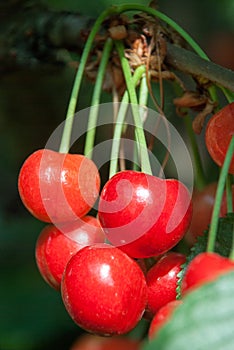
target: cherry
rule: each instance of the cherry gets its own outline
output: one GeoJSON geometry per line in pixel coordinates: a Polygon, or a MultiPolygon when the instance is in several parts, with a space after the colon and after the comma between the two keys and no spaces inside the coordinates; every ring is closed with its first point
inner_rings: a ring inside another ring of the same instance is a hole
{"type": "Polygon", "coordinates": [[[41,232],[36,243],[36,251],[35,253],[37,266],[43,278],[49,285],[59,291],[63,273],[66,266],[72,255],[85,246],[91,245],[95,243],[100,243],[104,242],[104,233],[99,222],[96,218],[89,216],[82,217],[83,218],[71,223],[60,225],[59,228],[51,224],[47,225],[41,232]]]}
{"type": "Polygon", "coordinates": [[[181,270],[181,266],[186,260],[186,256],[182,254],[174,252],[168,252],[163,256],[159,259],[157,263],[149,269],[146,276],[146,280],[148,288],[148,304],[147,308],[150,314],[153,315],[163,306],[167,304],[167,303],[176,299],[176,291],[178,279],[177,275],[181,270]]]}
{"type": "Polygon", "coordinates": [[[134,328],[143,315],[147,301],[147,288],[144,275],[137,263],[118,248],[105,244],[97,244],[80,250],[69,260],[64,273],[61,285],[62,296],[65,307],[72,318],[80,327],[92,333],[103,335],[120,335],[128,332],[134,328]]]}
{"type": "Polygon", "coordinates": [[[84,334],[84,335],[78,338],[74,343],[70,349],[71,350],[140,350],[140,342],[130,338],[118,336],[119,337],[103,337],[95,335],[89,334],[84,334]]]}
{"type": "Polygon", "coordinates": [[[159,310],[155,315],[151,322],[148,333],[148,338],[151,340],[156,337],[156,336],[158,332],[170,319],[175,310],[176,309],[182,304],[182,300],[174,300],[161,307],[159,310]]]}
{"type": "MultiPolygon", "coordinates": [[[[211,117],[207,125],[206,130],[205,138],[207,149],[210,155],[214,161],[217,165],[222,166],[224,161],[228,146],[234,133],[234,102],[227,105],[216,113],[216,114],[211,117]]],[[[230,174],[234,174],[234,157],[233,155],[229,170],[230,174]]]]}
{"type": "Polygon", "coordinates": [[[182,282],[182,294],[184,294],[191,290],[200,286],[204,284],[212,281],[219,277],[222,274],[234,269],[234,262],[227,258],[219,255],[220,254],[214,253],[205,252],[197,255],[190,263],[187,268],[184,276],[182,282]]]}
{"type": "Polygon", "coordinates": [[[89,159],[82,155],[76,154],[64,154],[46,149],[42,149],[33,153],[27,158],[22,166],[19,174],[18,183],[19,194],[26,208],[37,218],[43,221],[55,223],[71,221],[83,216],[88,212],[95,202],[99,193],[100,179],[98,171],[95,164],[89,159]]]}
{"type": "MultiPolygon", "coordinates": [[[[191,223],[188,231],[185,236],[185,238],[188,244],[193,245],[196,241],[198,236],[203,235],[204,231],[208,229],[208,225],[210,224],[215,198],[217,187],[217,183],[215,182],[209,184],[203,189],[201,191],[195,190],[192,197],[193,207],[193,211],[191,223]]],[[[226,196],[226,192],[224,192],[220,212],[220,217],[226,216],[227,212],[226,196]]],[[[233,194],[234,194],[234,185],[232,188],[233,194]]],[[[234,196],[233,197],[233,206],[234,204],[234,196]]]]}
{"type": "Polygon", "coordinates": [[[98,211],[98,215],[102,226],[109,241],[132,257],[137,258],[145,258],[160,255],[171,249],[181,240],[188,228],[191,220],[192,210],[190,195],[185,186],[177,180],[171,179],[166,180],[140,172],[128,170],[116,173],[105,185],[101,193],[98,211]]]}

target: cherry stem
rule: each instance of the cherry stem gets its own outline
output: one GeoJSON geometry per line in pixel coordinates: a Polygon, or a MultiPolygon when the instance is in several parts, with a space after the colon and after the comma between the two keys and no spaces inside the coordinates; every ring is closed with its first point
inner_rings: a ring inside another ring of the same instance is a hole
{"type": "MultiPolygon", "coordinates": [[[[129,98],[128,91],[126,90],[123,96],[118,113],[115,124],[111,154],[110,160],[109,177],[110,179],[117,172],[118,168],[118,161],[120,146],[121,136],[124,124],[124,119],[127,111],[129,100],[129,98]]],[[[145,72],[145,67],[143,66],[139,66],[135,71],[133,77],[132,77],[134,85],[137,85],[142,76],[145,72]]]]}
{"type": "Polygon", "coordinates": [[[106,17],[115,12],[115,8],[112,7],[104,11],[103,11],[94,24],[88,38],[82,54],[77,72],[75,78],[71,94],[67,111],[63,133],[60,145],[59,152],[64,153],[69,152],[71,135],[74,118],[74,114],[75,114],[78,97],[79,92],[85,68],[86,63],[94,40],[96,35],[99,30],[102,23],[106,17]]]}
{"type": "MultiPolygon", "coordinates": [[[[147,80],[146,75],[143,75],[140,83],[139,96],[140,115],[141,117],[142,122],[143,124],[147,116],[147,105],[149,93],[148,90],[147,80]]],[[[138,171],[139,171],[139,168],[137,156],[137,149],[136,145],[134,145],[133,156],[133,170],[138,171]]]]}
{"type": "Polygon", "coordinates": [[[144,75],[141,80],[139,94],[139,105],[142,106],[142,113],[146,112],[145,108],[143,107],[147,106],[148,98],[149,94],[148,90],[147,79],[145,75],[144,75]]]}
{"type": "Polygon", "coordinates": [[[218,226],[220,209],[226,180],[228,173],[229,168],[232,158],[234,151],[234,135],[233,135],[228,148],[222,168],[220,173],[215,199],[212,215],[211,220],[208,236],[207,252],[213,252],[215,247],[215,243],[217,230],[218,226]]]}
{"type": "Polygon", "coordinates": [[[140,155],[140,159],[141,169],[143,173],[152,174],[149,158],[147,146],[143,127],[139,111],[139,104],[138,102],[131,70],[128,59],[125,56],[123,43],[117,40],[115,43],[120,59],[123,72],[125,79],[126,84],[132,109],[133,116],[135,127],[135,132],[138,150],[138,154],[140,155]]]}
{"type": "Polygon", "coordinates": [[[203,189],[207,183],[207,182],[203,168],[202,162],[199,150],[194,131],[193,131],[191,119],[189,115],[187,115],[183,118],[185,125],[185,127],[189,137],[191,148],[192,150],[196,173],[195,180],[195,187],[199,190],[203,189]]]}
{"type": "Polygon", "coordinates": [[[89,118],[88,122],[86,138],[84,150],[84,155],[91,159],[92,157],[95,138],[97,121],[99,108],[100,99],[102,91],[102,86],[106,68],[110,55],[111,50],[113,46],[113,40],[110,38],[108,38],[104,46],[100,63],[97,75],[93,93],[90,110],[89,118]]]}

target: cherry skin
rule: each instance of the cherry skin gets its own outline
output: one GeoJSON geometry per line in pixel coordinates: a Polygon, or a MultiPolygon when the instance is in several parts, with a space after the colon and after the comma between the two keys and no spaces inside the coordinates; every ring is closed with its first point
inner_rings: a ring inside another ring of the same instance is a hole
{"type": "Polygon", "coordinates": [[[140,172],[128,170],[116,173],[105,185],[101,193],[98,211],[99,220],[110,243],[118,247],[130,256],[134,258],[146,258],[160,255],[166,252],[176,245],[183,237],[189,226],[192,214],[192,209],[191,200],[189,192],[185,186],[177,180],[165,180],[140,172]]]}
{"type": "Polygon", "coordinates": [[[206,283],[213,281],[221,275],[229,271],[234,270],[234,262],[227,258],[219,255],[220,254],[204,252],[197,255],[189,264],[187,268],[184,276],[182,280],[181,291],[182,289],[182,295],[196,288],[197,288],[206,283]]]}
{"type": "Polygon", "coordinates": [[[103,337],[95,335],[89,334],[85,334],[77,339],[74,343],[70,349],[71,350],[140,350],[140,342],[130,338],[117,336],[119,337],[103,337]]]}
{"type": "Polygon", "coordinates": [[[95,202],[97,198],[100,186],[100,179],[98,171],[95,164],[83,155],[75,154],[64,154],[46,149],[37,150],[27,158],[21,168],[18,180],[18,187],[20,196],[22,201],[31,214],[40,220],[45,222],[56,223],[65,222],[75,220],[79,217],[86,215],[95,202]]]}
{"type": "MultiPolygon", "coordinates": [[[[191,223],[188,231],[185,236],[185,239],[189,245],[193,245],[196,241],[198,236],[202,236],[205,230],[207,230],[209,225],[211,221],[212,213],[214,205],[216,192],[217,188],[217,183],[216,182],[208,184],[204,189],[200,190],[202,191],[195,190],[192,197],[193,211],[191,223]]],[[[220,213],[220,217],[224,217],[227,213],[226,192],[224,192],[221,205],[220,213]]],[[[234,194],[234,185],[232,188],[232,193],[234,194]]],[[[233,206],[234,204],[234,195],[233,196],[233,206]]]]}
{"type": "Polygon", "coordinates": [[[181,266],[186,260],[186,256],[182,254],[174,252],[168,252],[158,260],[158,262],[149,269],[146,276],[146,280],[148,288],[148,304],[147,309],[150,315],[155,315],[158,310],[169,302],[176,299],[176,291],[178,279],[178,274],[181,270],[181,266]]]}
{"type": "Polygon", "coordinates": [[[99,222],[96,218],[89,216],[82,217],[83,218],[71,223],[60,225],[59,228],[51,224],[47,225],[41,232],[36,243],[35,255],[38,268],[45,281],[52,287],[57,290],[59,290],[63,273],[67,264],[71,257],[73,255],[82,248],[97,243],[104,243],[104,233],[99,222]]]}
{"type": "Polygon", "coordinates": [[[103,335],[120,335],[128,332],[134,328],[143,315],[147,301],[147,288],[144,275],[137,263],[116,247],[105,244],[97,244],[97,245],[86,247],[77,252],[69,261],[66,267],[62,280],[61,287],[63,302],[68,312],[74,321],[82,328],[92,333],[103,335]]]}
{"type": "Polygon", "coordinates": [[[151,322],[148,333],[148,337],[150,341],[151,340],[154,339],[157,335],[158,331],[169,321],[173,314],[175,310],[176,309],[182,304],[182,300],[173,300],[165,305],[161,308],[159,310],[155,315],[151,322]]]}
{"type": "MultiPolygon", "coordinates": [[[[210,118],[206,128],[205,140],[208,152],[214,161],[217,165],[222,166],[224,161],[228,146],[234,133],[234,102],[227,105],[210,118]]],[[[233,155],[229,170],[230,174],[234,174],[234,157],[233,155]]]]}

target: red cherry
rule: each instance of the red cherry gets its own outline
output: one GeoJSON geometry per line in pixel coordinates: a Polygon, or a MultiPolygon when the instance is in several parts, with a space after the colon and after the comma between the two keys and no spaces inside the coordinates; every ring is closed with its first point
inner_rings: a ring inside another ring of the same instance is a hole
{"type": "Polygon", "coordinates": [[[176,299],[176,291],[178,279],[177,275],[181,270],[181,264],[185,263],[186,259],[185,255],[179,253],[173,252],[168,252],[158,260],[158,261],[155,265],[151,267],[146,276],[146,280],[148,288],[148,304],[147,308],[150,314],[153,315],[163,306],[167,304],[167,303],[176,299]]]}
{"type": "Polygon", "coordinates": [[[190,223],[192,212],[190,194],[184,185],[177,180],[165,180],[139,172],[130,170],[120,172],[113,176],[105,185],[101,193],[98,212],[100,222],[109,241],[132,257],[137,258],[143,258],[161,255],[176,245],[184,235],[187,230],[190,223]]]}
{"type": "Polygon", "coordinates": [[[37,218],[43,221],[55,223],[71,221],[83,216],[88,212],[95,202],[98,195],[100,184],[100,179],[98,171],[95,164],[89,159],[82,155],[74,154],[63,154],[46,149],[36,151],[28,157],[22,166],[19,175],[18,183],[19,193],[24,204],[29,211],[37,218]]]}
{"type": "Polygon", "coordinates": [[[219,255],[215,253],[204,252],[197,255],[190,263],[187,268],[184,276],[182,282],[182,294],[200,286],[204,284],[212,281],[219,277],[222,274],[234,269],[234,262],[229,259],[219,255]]]}
{"type": "Polygon", "coordinates": [[[105,244],[97,244],[97,245],[84,248],[79,251],[71,258],[66,267],[63,277],[61,286],[62,296],[66,309],[75,322],[81,327],[90,332],[102,335],[120,335],[128,332],[133,329],[141,318],[145,309],[147,301],[147,288],[144,275],[137,263],[116,247],[105,244]]]}
{"type": "MultiPolygon", "coordinates": [[[[217,183],[215,182],[208,185],[201,191],[195,190],[192,197],[193,211],[191,223],[188,231],[185,236],[186,241],[192,246],[196,241],[198,236],[203,235],[204,231],[208,229],[208,225],[210,224],[215,198],[217,187],[217,183]]],[[[227,212],[226,195],[225,191],[222,200],[221,208],[220,213],[220,217],[226,216],[227,212]]],[[[234,195],[234,187],[234,185],[232,189],[234,195]]],[[[233,206],[234,204],[234,196],[233,197],[233,206]]]]}
{"type": "Polygon", "coordinates": [[[36,262],[41,275],[48,284],[57,290],[59,290],[63,273],[67,264],[71,257],[73,255],[83,247],[96,243],[100,243],[104,242],[104,233],[99,222],[95,217],[87,216],[72,223],[60,225],[59,228],[53,225],[48,225],[41,231],[36,244],[36,262]]]}
{"type": "MultiPolygon", "coordinates": [[[[205,138],[207,149],[212,158],[217,165],[222,166],[224,161],[228,146],[234,133],[234,102],[227,105],[216,113],[214,116],[212,116],[207,125],[206,130],[205,138]]],[[[234,157],[233,155],[229,170],[230,174],[234,174],[234,157]]]]}
{"type": "Polygon", "coordinates": [[[95,335],[90,334],[86,334],[80,337],[79,337],[77,341],[76,340],[70,349],[71,350],[140,350],[140,342],[130,338],[117,336],[119,337],[103,337],[95,335]]]}
{"type": "Polygon", "coordinates": [[[180,300],[175,300],[168,303],[161,308],[159,310],[155,315],[151,322],[149,329],[148,334],[149,339],[151,340],[156,337],[156,336],[158,332],[170,319],[176,308],[177,310],[178,306],[182,304],[182,301],[180,300]]]}

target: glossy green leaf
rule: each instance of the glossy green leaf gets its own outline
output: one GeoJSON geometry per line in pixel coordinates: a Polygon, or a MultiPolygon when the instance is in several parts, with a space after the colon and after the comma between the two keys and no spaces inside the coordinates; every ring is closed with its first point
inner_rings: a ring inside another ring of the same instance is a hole
{"type": "Polygon", "coordinates": [[[230,272],[222,276],[214,282],[204,285],[200,288],[192,292],[185,297],[183,304],[176,309],[170,320],[159,332],[155,339],[145,344],[142,350],[187,350],[191,348],[193,350],[234,350],[234,272],[230,272]]]}

